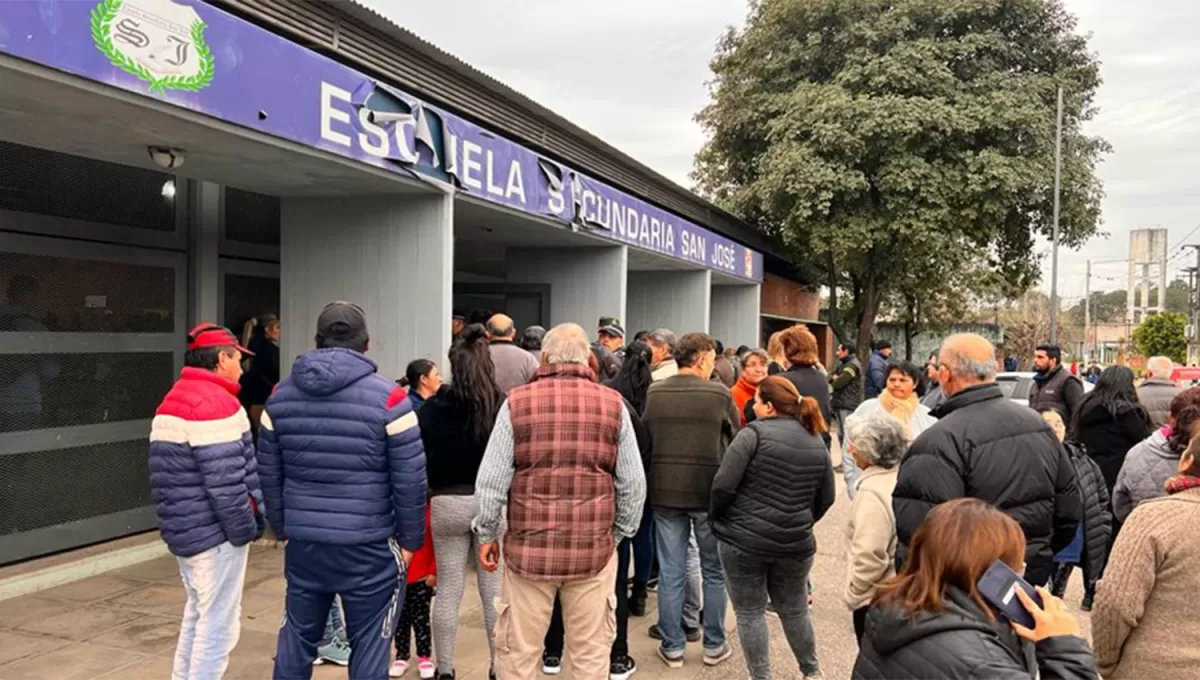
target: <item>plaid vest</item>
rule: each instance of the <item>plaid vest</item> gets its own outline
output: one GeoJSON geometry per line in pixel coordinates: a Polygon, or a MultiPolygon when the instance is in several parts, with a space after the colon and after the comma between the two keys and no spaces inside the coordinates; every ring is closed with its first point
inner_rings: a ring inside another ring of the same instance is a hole
{"type": "Polygon", "coordinates": [[[624,402],[617,392],[594,382],[592,370],[585,366],[561,364],[541,367],[531,383],[515,388],[508,396],[514,439],[514,475],[508,502],[508,525],[504,540],[504,554],[507,567],[529,580],[558,582],[587,579],[602,571],[615,550],[613,528],[616,514],[615,475],[624,402]]]}

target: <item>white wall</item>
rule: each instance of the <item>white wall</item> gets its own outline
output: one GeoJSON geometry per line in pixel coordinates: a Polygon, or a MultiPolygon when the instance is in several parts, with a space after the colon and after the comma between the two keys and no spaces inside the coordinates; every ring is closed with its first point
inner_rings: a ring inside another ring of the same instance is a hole
{"type": "Polygon", "coordinates": [[[760,345],[760,306],[761,298],[760,287],[757,283],[745,285],[716,285],[711,288],[711,334],[724,343],[726,347],[737,347],[744,345],[754,348],[760,345]]]}
{"type": "Polygon", "coordinates": [[[365,309],[371,341],[368,355],[379,364],[381,375],[397,379],[411,360],[425,357],[438,363],[444,373],[448,368],[446,357],[449,346],[453,272],[453,201],[449,195],[408,195],[397,197],[314,198],[283,198],[281,246],[281,317],[283,325],[281,371],[286,376],[295,357],[313,348],[317,317],[324,305],[333,300],[351,300],[365,309]]]}
{"type": "Polygon", "coordinates": [[[625,317],[627,251],[625,246],[604,247],[536,249],[510,249],[507,254],[508,283],[550,284],[550,326],[571,322],[579,324],[593,336],[599,317],[606,316],[625,317]]]}
{"type": "Polygon", "coordinates": [[[639,331],[666,328],[675,332],[677,336],[690,332],[708,332],[710,327],[710,305],[711,273],[706,270],[688,271],[629,271],[626,329],[631,335],[639,331]]]}

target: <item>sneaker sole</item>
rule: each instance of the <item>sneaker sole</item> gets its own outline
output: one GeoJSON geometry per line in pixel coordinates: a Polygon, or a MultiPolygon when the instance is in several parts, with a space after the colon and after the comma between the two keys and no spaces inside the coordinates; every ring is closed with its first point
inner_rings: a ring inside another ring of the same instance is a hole
{"type": "Polygon", "coordinates": [[[331,659],[327,658],[320,658],[313,665],[320,665],[329,664],[341,667],[348,667],[350,662],[346,661],[344,662],[340,660],[331,659]]]}
{"type": "Polygon", "coordinates": [[[703,661],[706,666],[714,666],[719,665],[732,657],[733,655],[732,649],[727,649],[725,652],[717,656],[712,656],[704,655],[703,661]]]}
{"type": "Polygon", "coordinates": [[[610,673],[609,680],[627,680],[633,676],[637,671],[636,667],[624,673],[615,673],[617,674],[610,673]]]}
{"type": "Polygon", "coordinates": [[[683,658],[673,659],[666,656],[664,652],[660,648],[658,652],[658,656],[669,669],[679,669],[683,668],[684,664],[683,658]]]}
{"type": "Polygon", "coordinates": [[[562,668],[560,667],[550,667],[542,666],[542,674],[552,676],[561,674],[562,668]]]}

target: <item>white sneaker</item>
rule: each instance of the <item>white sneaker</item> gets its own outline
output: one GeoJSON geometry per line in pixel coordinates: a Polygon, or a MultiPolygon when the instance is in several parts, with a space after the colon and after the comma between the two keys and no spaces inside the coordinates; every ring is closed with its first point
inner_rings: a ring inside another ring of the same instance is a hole
{"type": "Polygon", "coordinates": [[[398,678],[404,676],[407,671],[410,663],[406,660],[397,659],[391,666],[387,675],[392,678],[398,678]]]}

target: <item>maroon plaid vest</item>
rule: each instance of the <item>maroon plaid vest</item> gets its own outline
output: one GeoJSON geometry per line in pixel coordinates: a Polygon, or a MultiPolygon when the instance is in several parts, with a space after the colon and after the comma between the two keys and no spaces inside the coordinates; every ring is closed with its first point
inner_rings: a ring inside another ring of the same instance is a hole
{"type": "Polygon", "coordinates": [[[586,366],[563,364],[541,367],[531,383],[515,388],[508,396],[514,439],[514,476],[508,501],[508,528],[503,541],[507,567],[527,579],[541,581],[569,581],[589,578],[600,572],[614,553],[615,490],[614,483],[624,402],[618,393],[594,382],[592,371],[586,366]]]}

